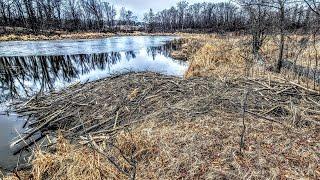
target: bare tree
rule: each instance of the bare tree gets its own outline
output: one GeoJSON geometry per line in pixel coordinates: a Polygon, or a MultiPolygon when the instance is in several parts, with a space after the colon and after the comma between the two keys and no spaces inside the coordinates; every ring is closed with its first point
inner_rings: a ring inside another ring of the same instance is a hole
{"type": "Polygon", "coordinates": [[[179,19],[178,24],[179,22],[179,26],[183,31],[184,27],[185,13],[187,6],[188,8],[188,3],[186,1],[182,1],[178,3],[177,6],[179,19]]]}
{"type": "Polygon", "coordinates": [[[320,16],[320,1],[318,0],[304,0],[304,1],[311,10],[318,16],[320,16]]]}
{"type": "Polygon", "coordinates": [[[104,24],[103,18],[102,3],[100,0],[81,0],[81,2],[85,12],[87,12],[88,16],[89,16],[88,18],[93,21],[93,28],[98,29],[99,29],[103,28],[104,24]]]}
{"type": "MultiPolygon", "coordinates": [[[[256,57],[260,48],[263,43],[266,34],[277,34],[279,38],[279,53],[275,65],[275,69],[280,72],[285,49],[285,36],[287,32],[297,29],[302,29],[305,31],[310,31],[310,26],[316,23],[315,16],[319,16],[319,0],[304,0],[300,1],[288,0],[235,0],[241,4],[241,7],[231,2],[215,3],[211,2],[190,4],[186,1],[181,1],[175,6],[158,12],[150,11],[146,12],[145,20],[148,31],[198,31],[217,32],[238,31],[242,30],[252,35],[252,50],[256,57]]],[[[41,30],[50,30],[61,29],[73,31],[76,30],[94,30],[98,31],[102,30],[111,29],[117,24],[122,25],[136,25],[137,18],[132,11],[122,8],[120,12],[120,17],[118,21],[116,19],[116,11],[114,7],[105,0],[0,0],[0,19],[1,25],[16,27],[23,27],[32,29],[36,31],[41,30]]]]}
{"type": "Polygon", "coordinates": [[[24,5],[27,12],[28,18],[27,18],[31,29],[36,30],[38,30],[37,22],[37,18],[36,18],[34,9],[33,4],[34,3],[33,0],[23,0],[24,5]]]}
{"type": "Polygon", "coordinates": [[[110,28],[114,26],[115,17],[116,15],[116,11],[114,7],[107,2],[103,2],[104,13],[105,13],[107,24],[109,27],[110,28]]]}
{"type": "Polygon", "coordinates": [[[155,29],[155,15],[152,9],[150,9],[149,12],[144,14],[144,21],[147,23],[148,27],[147,25],[146,29],[148,32],[153,32],[155,29]]]}
{"type": "Polygon", "coordinates": [[[252,38],[252,52],[254,56],[254,59],[257,60],[259,59],[259,53],[260,49],[263,44],[264,41],[267,36],[268,23],[269,19],[268,8],[264,6],[263,5],[265,1],[266,0],[240,0],[239,2],[240,4],[248,14],[249,18],[250,26],[250,31],[252,38]]]}

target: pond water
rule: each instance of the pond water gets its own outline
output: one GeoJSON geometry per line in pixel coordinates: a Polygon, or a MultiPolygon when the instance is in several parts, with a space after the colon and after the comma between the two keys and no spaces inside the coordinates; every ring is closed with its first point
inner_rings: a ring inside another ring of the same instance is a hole
{"type": "Polygon", "coordinates": [[[89,40],[67,40],[45,41],[22,41],[0,42],[0,167],[9,168],[15,165],[17,160],[15,156],[11,156],[12,152],[10,145],[14,137],[23,131],[24,118],[21,118],[16,115],[9,112],[5,112],[8,108],[5,104],[9,101],[19,98],[24,98],[39,92],[47,92],[65,87],[73,83],[91,81],[107,77],[113,74],[129,71],[151,71],[158,72],[170,75],[182,76],[187,68],[187,63],[169,58],[169,52],[176,46],[168,42],[172,41],[175,37],[167,36],[138,36],[134,37],[115,37],[103,39],[89,40]]]}

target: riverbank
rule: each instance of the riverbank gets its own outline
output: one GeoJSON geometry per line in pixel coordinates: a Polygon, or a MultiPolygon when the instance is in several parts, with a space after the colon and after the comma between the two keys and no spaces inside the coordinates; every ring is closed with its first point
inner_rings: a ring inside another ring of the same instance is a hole
{"type": "Polygon", "coordinates": [[[33,128],[25,137],[29,136],[39,131],[44,133],[53,131],[59,137],[54,146],[55,151],[35,151],[35,158],[32,162],[32,171],[19,172],[21,177],[26,176],[36,179],[76,179],[85,177],[89,179],[96,178],[126,178],[134,176],[139,179],[194,178],[244,178],[248,177],[259,178],[307,178],[316,179],[319,175],[319,165],[320,159],[318,154],[320,137],[319,130],[320,115],[318,110],[319,95],[294,85],[289,85],[284,82],[261,79],[257,80],[240,78],[232,81],[224,81],[213,78],[195,78],[185,79],[153,73],[128,73],[81,85],[77,84],[58,92],[54,92],[48,95],[40,95],[17,106],[17,111],[23,114],[32,114],[37,118],[31,122],[33,128]],[[243,132],[243,122],[247,126],[243,132]]]}
{"type": "Polygon", "coordinates": [[[163,36],[178,35],[178,33],[147,33],[138,31],[127,33],[123,32],[111,33],[106,33],[100,32],[102,33],[96,32],[62,32],[58,31],[58,32],[39,34],[38,35],[32,34],[18,34],[14,33],[4,34],[0,35],[0,42],[3,41],[31,41],[50,40],[54,40],[75,39],[95,39],[112,37],[117,36],[163,36]]]}
{"type": "Polygon", "coordinates": [[[188,35],[176,42],[182,46],[175,53],[191,63],[184,79],[150,72],[130,73],[122,74],[85,84],[75,84],[63,90],[46,94],[40,94],[29,100],[16,104],[18,113],[36,117],[30,121],[32,129],[26,134],[25,138],[40,131],[45,135],[49,133],[55,136],[50,147],[35,150],[31,169],[19,172],[7,179],[31,178],[36,179],[106,179],[110,178],[119,179],[135,178],[140,179],[194,179],[198,178],[209,179],[217,179],[221,178],[232,179],[240,178],[275,179],[287,178],[296,179],[301,178],[318,179],[320,175],[319,157],[320,137],[319,129],[320,123],[319,107],[320,97],[318,91],[283,78],[281,74],[261,72],[247,76],[247,63],[241,55],[248,51],[239,48],[240,39],[213,35],[188,35]]]}

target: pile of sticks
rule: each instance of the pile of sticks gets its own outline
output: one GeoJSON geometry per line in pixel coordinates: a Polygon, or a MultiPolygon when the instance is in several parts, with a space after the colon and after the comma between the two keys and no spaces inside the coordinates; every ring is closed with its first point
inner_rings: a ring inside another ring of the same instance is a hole
{"type": "Polygon", "coordinates": [[[320,94],[311,90],[301,87],[297,84],[263,79],[248,79],[242,78],[232,81],[223,81],[211,78],[202,78],[182,79],[177,77],[148,72],[132,73],[117,75],[101,80],[84,84],[75,84],[63,90],[46,94],[39,94],[26,101],[15,104],[17,113],[30,117],[28,122],[29,130],[22,135],[21,141],[26,140],[36,134],[47,134],[59,129],[66,138],[75,139],[85,135],[96,136],[110,134],[136,123],[153,119],[159,121],[174,121],[194,118],[208,115],[215,116],[221,116],[225,114],[241,117],[243,96],[247,92],[247,105],[246,112],[260,120],[265,120],[274,123],[283,123],[292,125],[296,127],[307,126],[320,126],[320,94]]]}

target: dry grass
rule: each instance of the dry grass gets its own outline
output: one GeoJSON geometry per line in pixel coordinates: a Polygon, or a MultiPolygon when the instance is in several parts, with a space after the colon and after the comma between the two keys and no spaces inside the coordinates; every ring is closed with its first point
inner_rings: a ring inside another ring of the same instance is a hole
{"type": "Polygon", "coordinates": [[[71,34],[67,34],[51,35],[35,35],[31,34],[25,35],[18,35],[14,34],[4,35],[0,36],[0,41],[28,41],[47,40],[51,40],[70,39],[87,39],[102,38],[114,36],[116,35],[112,33],[69,33],[71,34]]]}
{"type": "MultiPolygon", "coordinates": [[[[185,120],[175,123],[171,123],[160,125],[157,122],[144,125],[133,130],[133,138],[128,134],[125,136],[128,142],[134,142],[139,147],[139,142],[144,141],[144,146],[152,150],[143,149],[153,156],[142,160],[138,169],[141,179],[196,179],[200,178],[205,179],[214,179],[223,178],[232,179],[239,178],[243,179],[254,178],[260,179],[269,178],[313,178],[315,179],[320,176],[319,156],[317,153],[317,143],[320,139],[319,132],[314,130],[301,130],[297,133],[276,124],[267,123],[254,118],[246,119],[249,125],[246,137],[246,145],[244,155],[240,155],[238,150],[239,146],[239,135],[241,132],[241,120],[234,117],[228,117],[221,114],[221,117],[209,117],[199,118],[194,121],[185,120]]],[[[120,142],[127,142],[120,139],[120,142]]]]}
{"type": "Polygon", "coordinates": [[[177,35],[179,34],[165,33],[151,33],[153,34],[141,32],[136,31],[138,32],[128,33],[108,33],[88,32],[71,33],[63,32],[58,32],[54,33],[51,35],[44,35],[24,34],[8,34],[0,35],[0,42],[3,41],[29,41],[48,40],[53,40],[74,39],[95,39],[111,37],[116,36],[151,36],[172,35],[177,35]]]}
{"type": "Polygon", "coordinates": [[[11,176],[6,178],[7,180],[22,179],[26,179],[43,180],[41,179],[60,180],[67,179],[78,180],[82,179],[85,180],[108,179],[125,179],[125,176],[119,173],[116,168],[110,165],[104,157],[100,154],[95,152],[91,149],[87,147],[83,146],[79,146],[72,145],[67,141],[60,137],[55,147],[56,148],[55,153],[51,153],[39,150],[36,150],[34,154],[34,159],[32,162],[32,171],[22,171],[15,175],[12,174],[11,176]]]}
{"type": "MultiPolygon", "coordinates": [[[[304,72],[305,75],[297,75],[297,73],[293,73],[293,66],[289,67],[285,66],[280,74],[269,71],[274,66],[278,56],[278,37],[274,37],[268,36],[260,50],[259,62],[258,63],[252,55],[250,48],[251,48],[250,37],[246,36],[234,36],[230,35],[226,36],[212,35],[184,35],[184,44],[179,52],[174,53],[179,55],[177,57],[182,57],[190,62],[190,65],[185,75],[186,78],[193,77],[213,76],[222,79],[233,79],[244,75],[256,78],[280,77],[289,81],[301,84],[306,87],[320,90],[320,88],[316,82],[320,80],[317,76],[314,82],[313,73],[319,71],[320,45],[318,44],[314,46],[312,37],[293,35],[287,37],[284,58],[286,61],[291,62],[299,67],[309,68],[317,71],[310,71],[308,76],[308,72],[304,72]]],[[[317,36],[317,41],[320,39],[317,36]]]]}
{"type": "Polygon", "coordinates": [[[243,58],[249,49],[244,49],[243,44],[247,37],[237,36],[232,36],[210,35],[185,35],[185,44],[179,52],[183,54],[186,54],[187,60],[191,62],[188,70],[185,75],[186,78],[193,77],[214,76],[222,79],[231,78],[236,78],[244,75],[246,67],[246,60],[247,59],[243,58]]]}
{"type": "MultiPolygon", "coordinates": [[[[297,60],[296,61],[297,65],[309,66],[309,62],[311,67],[314,67],[316,62],[316,58],[320,60],[320,46],[319,42],[320,38],[318,35],[316,38],[316,43],[314,47],[313,41],[313,37],[306,35],[305,36],[299,35],[291,35],[286,37],[286,42],[284,58],[293,61],[297,60]]],[[[269,37],[271,36],[267,37],[262,47],[261,48],[261,53],[264,58],[267,62],[272,62],[277,58],[278,54],[278,47],[277,45],[279,37],[269,37]]]]}
{"type": "Polygon", "coordinates": [[[186,73],[186,77],[203,76],[211,76],[215,75],[221,78],[230,77],[238,77],[244,75],[245,61],[241,56],[240,49],[236,44],[238,42],[231,42],[232,40],[226,40],[220,39],[222,40],[217,41],[212,44],[207,43],[202,47],[192,56],[189,68],[186,73]],[[232,70],[232,72],[229,71],[232,70]]]}
{"type": "MultiPolygon", "coordinates": [[[[129,168],[128,163],[122,160],[122,155],[129,157],[134,157],[137,162],[136,179],[267,179],[320,179],[319,153],[320,139],[319,129],[294,129],[275,123],[267,122],[261,119],[248,117],[246,121],[248,128],[245,137],[245,147],[243,154],[239,154],[239,135],[242,129],[241,120],[242,119],[224,114],[219,117],[208,116],[194,120],[187,119],[176,122],[166,122],[150,121],[140,125],[134,126],[128,130],[123,130],[116,134],[112,141],[123,151],[121,155],[103,144],[100,148],[120,162],[121,166],[129,168]]],[[[58,151],[54,154],[38,151],[33,162],[33,170],[28,176],[37,179],[103,179],[107,177],[111,179],[128,179],[100,154],[91,150],[87,147],[76,147],[62,141],[57,145],[58,151]]],[[[95,139],[101,142],[110,142],[110,136],[100,136],[95,139]]]]}
{"type": "MultiPolygon", "coordinates": [[[[242,46],[248,37],[225,37],[214,35],[187,35],[181,50],[178,55],[190,61],[190,66],[185,79],[165,76],[153,73],[131,73],[81,85],[77,84],[59,92],[55,92],[49,95],[40,95],[19,107],[17,111],[24,114],[33,114],[37,119],[32,122],[34,133],[38,130],[47,131],[58,127],[66,139],[73,140],[71,145],[65,140],[59,139],[56,151],[36,151],[32,171],[20,172],[22,177],[29,177],[36,179],[129,179],[134,173],[137,179],[320,179],[320,129],[319,93],[296,84],[260,73],[254,79],[241,77],[253,63],[244,58],[250,51],[242,46]],[[246,126],[244,137],[244,147],[240,153],[240,138],[243,128],[243,116],[246,126]],[[244,95],[248,90],[247,105],[243,114],[244,95]],[[110,162],[110,158],[116,161],[116,165],[110,162]]],[[[262,53],[267,62],[272,64],[277,47],[269,40],[262,49],[262,53]]],[[[297,56],[293,52],[286,55],[292,57],[297,56]]]]}

